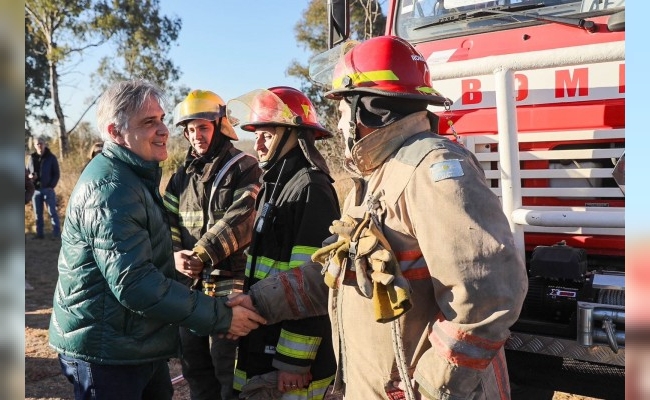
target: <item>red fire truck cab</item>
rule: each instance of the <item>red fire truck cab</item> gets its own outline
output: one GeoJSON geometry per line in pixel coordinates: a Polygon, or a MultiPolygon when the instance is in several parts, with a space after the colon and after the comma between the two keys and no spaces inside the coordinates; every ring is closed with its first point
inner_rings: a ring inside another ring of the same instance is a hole
{"type": "MultiPolygon", "coordinates": [[[[429,64],[434,88],[454,102],[447,107],[431,109],[440,117],[439,132],[461,142],[475,153],[483,165],[489,183],[501,200],[529,273],[529,290],[520,317],[505,348],[622,366],[625,362],[624,169],[625,133],[625,0],[392,0],[387,3],[387,35],[399,36],[411,42],[424,56],[429,64]]],[[[347,1],[330,0],[330,38],[333,43],[347,37],[347,1]]]]}

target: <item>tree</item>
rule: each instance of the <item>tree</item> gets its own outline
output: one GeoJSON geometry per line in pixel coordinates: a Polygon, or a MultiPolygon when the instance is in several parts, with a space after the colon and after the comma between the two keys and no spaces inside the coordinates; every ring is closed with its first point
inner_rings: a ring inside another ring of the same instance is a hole
{"type": "MultiPolygon", "coordinates": [[[[294,27],[297,41],[314,56],[327,50],[328,42],[328,13],[326,0],[311,0],[304,13],[303,18],[294,27]]],[[[380,2],[376,0],[350,0],[350,24],[351,38],[357,40],[363,40],[383,34],[385,30],[386,18],[382,12],[380,2]]],[[[297,77],[301,82],[301,89],[312,101],[324,126],[333,132],[337,131],[338,111],[335,102],[325,99],[323,88],[309,80],[309,67],[294,60],[287,69],[287,75],[297,77]]],[[[342,169],[344,158],[344,148],[341,140],[331,139],[319,142],[319,148],[329,162],[331,168],[335,171],[342,169]]]]}
{"type": "MultiPolygon", "coordinates": [[[[159,0],[26,0],[25,5],[26,16],[32,29],[33,42],[26,42],[26,46],[35,46],[25,52],[39,54],[38,46],[42,46],[47,62],[47,89],[58,127],[57,133],[60,144],[60,157],[64,158],[68,150],[68,136],[80,122],[75,123],[72,129],[66,130],[66,121],[59,96],[60,70],[65,66],[69,65],[75,57],[82,58],[85,51],[91,48],[106,45],[113,45],[116,50],[110,58],[106,57],[100,63],[95,77],[99,82],[99,87],[105,87],[107,81],[137,77],[148,79],[166,89],[178,80],[179,72],[167,55],[172,43],[177,39],[181,26],[181,19],[161,16],[159,12],[159,0]]],[[[87,112],[97,99],[88,106],[87,112]]]]}
{"type": "Polygon", "coordinates": [[[33,136],[30,121],[35,120],[45,123],[51,123],[51,118],[43,111],[49,102],[48,94],[49,92],[49,82],[47,78],[48,72],[48,65],[45,46],[38,36],[34,34],[34,28],[29,18],[25,17],[25,129],[26,133],[25,142],[26,148],[29,148],[28,138],[33,136]]]}

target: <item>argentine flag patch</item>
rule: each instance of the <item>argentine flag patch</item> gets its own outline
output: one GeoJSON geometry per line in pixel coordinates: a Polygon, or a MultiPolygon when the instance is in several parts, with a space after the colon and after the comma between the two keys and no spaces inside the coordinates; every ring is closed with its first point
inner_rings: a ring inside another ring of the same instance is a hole
{"type": "Polygon", "coordinates": [[[451,178],[463,176],[464,173],[459,159],[451,159],[447,160],[433,164],[430,168],[433,180],[436,182],[446,179],[451,178]]]}

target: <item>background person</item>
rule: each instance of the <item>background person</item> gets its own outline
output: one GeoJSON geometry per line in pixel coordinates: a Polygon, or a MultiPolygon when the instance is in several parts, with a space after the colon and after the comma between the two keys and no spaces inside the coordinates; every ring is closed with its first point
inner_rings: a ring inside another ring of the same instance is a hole
{"type": "Polygon", "coordinates": [[[178,325],[186,326],[204,335],[221,332],[246,334],[265,320],[249,310],[242,308],[228,310],[222,299],[207,296],[176,281],[171,236],[159,187],[161,174],[159,163],[167,158],[168,130],[163,121],[165,116],[162,106],[163,93],[158,87],[144,80],[118,82],[110,86],[99,99],[97,109],[98,128],[105,142],[102,156],[94,158],[78,179],[69,200],[58,265],[59,276],[54,295],[49,331],[49,343],[58,353],[63,374],[74,384],[75,399],[156,400],[171,399],[173,393],[167,360],[178,355],[179,345],[178,325]]]}
{"type": "MultiPolygon", "coordinates": [[[[169,217],[176,270],[186,279],[181,279],[189,286],[195,283],[194,289],[201,290],[212,296],[222,296],[242,291],[246,264],[245,250],[250,243],[253,222],[255,217],[255,201],[259,192],[261,171],[255,158],[235,148],[231,141],[239,139],[225,115],[226,105],[222,98],[210,91],[194,90],[174,109],[174,125],[183,127],[183,134],[190,144],[184,164],[173,174],[166,188],[164,198],[169,217]]],[[[203,336],[194,334],[189,328],[180,327],[182,350],[182,374],[189,384],[192,400],[225,400],[238,399],[233,390],[233,379],[237,342],[217,335],[203,336]]]]}
{"type": "Polygon", "coordinates": [[[95,156],[101,154],[103,147],[103,142],[96,142],[90,147],[88,155],[88,161],[92,160],[95,156]]]}
{"type": "Polygon", "coordinates": [[[61,230],[59,217],[56,208],[56,196],[55,189],[60,177],[60,171],[58,161],[55,155],[50,151],[44,138],[39,136],[34,142],[35,152],[30,155],[27,167],[29,174],[29,178],[33,180],[35,188],[32,200],[36,221],[36,234],[33,239],[44,239],[44,204],[50,217],[52,229],[52,236],[57,239],[60,235],[61,230]]]}
{"type": "MultiPolygon", "coordinates": [[[[253,91],[228,102],[228,117],[241,124],[241,129],[255,133],[255,147],[263,174],[254,232],[247,263],[247,278],[249,283],[261,282],[281,272],[296,268],[309,259],[328,235],[327,229],[332,220],[340,216],[339,204],[325,160],[315,147],[315,140],[331,137],[331,133],[319,124],[314,107],[306,96],[294,88],[282,86],[253,91]]],[[[336,367],[331,340],[331,330],[328,317],[324,315],[277,323],[254,330],[240,342],[234,387],[241,392],[240,398],[322,399],[333,378],[336,367]],[[263,397],[259,391],[267,391],[263,397]]]]}
{"type": "Polygon", "coordinates": [[[35,191],[35,187],[33,182],[29,175],[30,175],[29,171],[26,167],[25,170],[25,205],[29,204],[35,191]]]}
{"type": "MultiPolygon", "coordinates": [[[[426,109],[429,104],[443,105],[447,100],[432,88],[427,61],[407,42],[394,36],[374,37],[347,50],[331,68],[332,88],[325,96],[339,101],[340,119],[338,127],[343,134],[348,164],[355,176],[355,187],[346,198],[342,220],[332,223],[333,237],[312,257],[323,263],[324,280],[330,288],[329,300],[338,370],[334,389],[351,399],[467,399],[510,399],[509,383],[503,346],[519,314],[527,289],[527,279],[523,260],[518,253],[500,203],[486,183],[484,172],[474,155],[464,147],[436,134],[437,117],[426,109]]],[[[278,319],[299,318],[309,314],[310,307],[287,307],[287,299],[294,298],[294,304],[311,304],[315,310],[324,304],[320,264],[308,264],[295,273],[282,274],[262,287],[252,286],[249,296],[241,296],[231,304],[252,304],[273,323],[278,319]],[[281,281],[283,290],[273,290],[281,281]]],[[[313,66],[329,54],[312,59],[313,66]]]]}

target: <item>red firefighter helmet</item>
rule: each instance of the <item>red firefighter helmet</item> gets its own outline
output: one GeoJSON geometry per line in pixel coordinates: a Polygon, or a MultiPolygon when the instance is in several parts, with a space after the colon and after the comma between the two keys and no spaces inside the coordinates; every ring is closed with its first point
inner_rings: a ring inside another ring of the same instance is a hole
{"type": "Polygon", "coordinates": [[[394,36],[378,36],[355,45],[345,53],[339,50],[340,55],[331,75],[332,90],[326,93],[326,98],[335,99],[366,93],[392,97],[425,100],[434,105],[443,105],[451,100],[444,97],[432,87],[429,68],[424,56],[405,40],[394,36]]]}
{"type": "Polygon", "coordinates": [[[309,128],[314,130],[315,139],[327,139],[333,135],[319,123],[315,109],[310,100],[299,90],[285,86],[279,86],[266,89],[258,89],[241,96],[228,102],[228,109],[227,114],[230,121],[233,125],[239,124],[244,131],[253,131],[259,126],[280,126],[309,128]]]}

